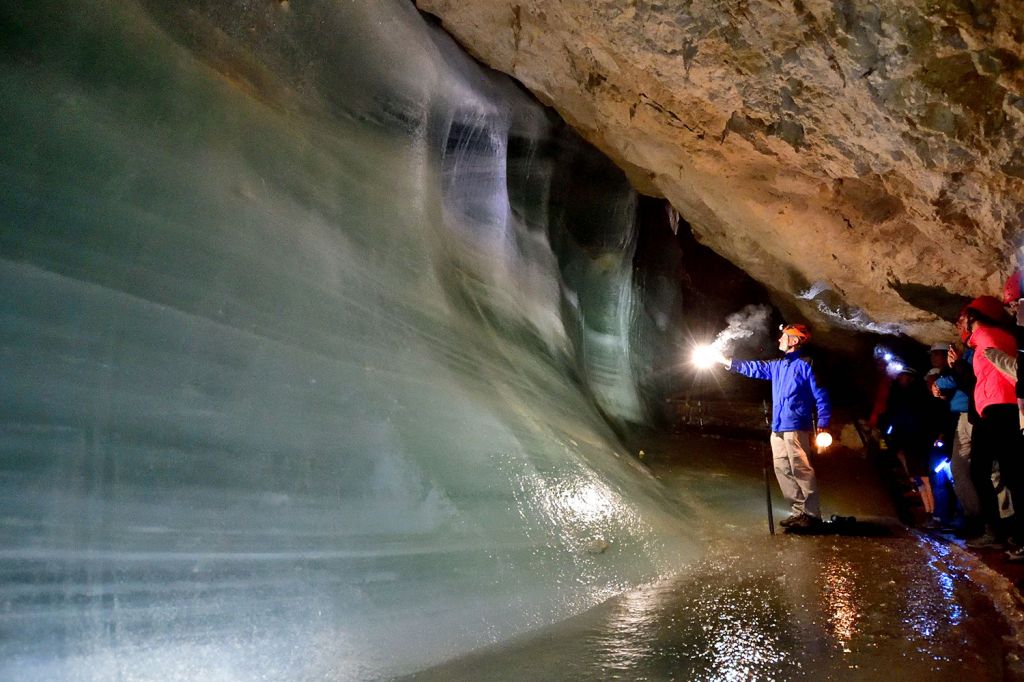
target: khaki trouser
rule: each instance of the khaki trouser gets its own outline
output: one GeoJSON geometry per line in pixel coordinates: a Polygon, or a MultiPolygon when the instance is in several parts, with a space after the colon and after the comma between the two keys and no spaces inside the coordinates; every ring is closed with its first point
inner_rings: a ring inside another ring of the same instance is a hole
{"type": "Polygon", "coordinates": [[[773,432],[770,441],[773,454],[774,467],[783,496],[791,504],[792,514],[806,514],[820,518],[820,508],[815,473],[809,461],[808,454],[810,450],[810,433],[806,431],[788,431],[786,432],[773,432]]]}
{"type": "Polygon", "coordinates": [[[972,426],[968,419],[967,413],[961,413],[958,419],[956,431],[953,442],[951,457],[951,471],[954,489],[966,517],[973,519],[979,518],[981,514],[980,502],[970,475],[971,442],[972,426]]]}

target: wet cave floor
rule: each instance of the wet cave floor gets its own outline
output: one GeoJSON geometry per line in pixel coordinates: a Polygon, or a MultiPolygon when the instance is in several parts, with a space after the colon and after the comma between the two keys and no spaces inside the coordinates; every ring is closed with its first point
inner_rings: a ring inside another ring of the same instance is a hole
{"type": "MultiPolygon", "coordinates": [[[[695,519],[695,531],[707,540],[707,551],[700,561],[655,584],[619,596],[579,616],[452,661],[414,676],[426,680],[572,679],[685,680],[888,680],[926,678],[932,680],[991,680],[1024,679],[1020,658],[1021,614],[1019,596],[1009,581],[959,546],[909,530],[884,515],[888,502],[871,481],[871,470],[856,454],[815,462],[821,480],[824,514],[857,515],[871,532],[866,535],[799,536],[781,533],[768,535],[759,442],[685,438],[649,442],[645,456],[653,473],[675,493],[710,509],[709,518],[695,519]]],[[[787,513],[776,488],[773,492],[776,520],[787,513]]]]}

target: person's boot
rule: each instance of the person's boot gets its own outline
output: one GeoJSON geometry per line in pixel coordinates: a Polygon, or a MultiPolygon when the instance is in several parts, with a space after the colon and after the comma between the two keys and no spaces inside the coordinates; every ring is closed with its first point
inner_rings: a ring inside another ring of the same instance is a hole
{"type": "Polygon", "coordinates": [[[784,528],[787,528],[791,526],[803,516],[803,514],[794,512],[792,513],[786,518],[780,521],[779,525],[784,528]]]}
{"type": "Polygon", "coordinates": [[[814,528],[821,524],[822,522],[820,518],[806,514],[802,514],[790,524],[787,529],[796,530],[809,530],[814,528]]]}
{"type": "Polygon", "coordinates": [[[966,546],[973,549],[1001,549],[1003,545],[1002,541],[998,538],[990,526],[986,525],[983,534],[972,539],[967,540],[966,546]]]}

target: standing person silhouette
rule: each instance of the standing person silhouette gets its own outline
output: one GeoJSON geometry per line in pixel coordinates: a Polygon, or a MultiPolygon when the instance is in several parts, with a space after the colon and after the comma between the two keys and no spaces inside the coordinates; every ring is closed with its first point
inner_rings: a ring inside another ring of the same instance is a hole
{"type": "Polygon", "coordinates": [[[731,371],[755,379],[772,381],[772,417],[770,441],[775,472],[783,495],[791,506],[791,515],[779,523],[786,528],[811,528],[821,522],[820,506],[815,472],[809,460],[811,433],[816,430],[813,415],[817,412],[817,431],[827,430],[830,419],[830,404],[826,390],[817,381],[808,358],[803,355],[804,346],[810,339],[810,332],[804,324],[782,325],[778,348],[784,355],[782,359],[767,361],[737,361],[723,356],[717,359],[731,371]]]}

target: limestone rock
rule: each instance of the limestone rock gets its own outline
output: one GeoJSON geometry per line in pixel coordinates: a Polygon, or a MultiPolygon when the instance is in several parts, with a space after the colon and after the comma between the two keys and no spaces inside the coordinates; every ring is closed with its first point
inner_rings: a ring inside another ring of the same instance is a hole
{"type": "Polygon", "coordinates": [[[816,324],[904,331],[927,343],[945,338],[952,332],[947,320],[970,295],[997,293],[1012,264],[1024,213],[1024,1],[870,2],[859,0],[681,0],[677,2],[635,0],[417,0],[418,7],[440,17],[445,28],[482,61],[515,77],[624,168],[640,192],[666,197],[693,227],[698,238],[783,296],[791,297],[816,324]]]}

